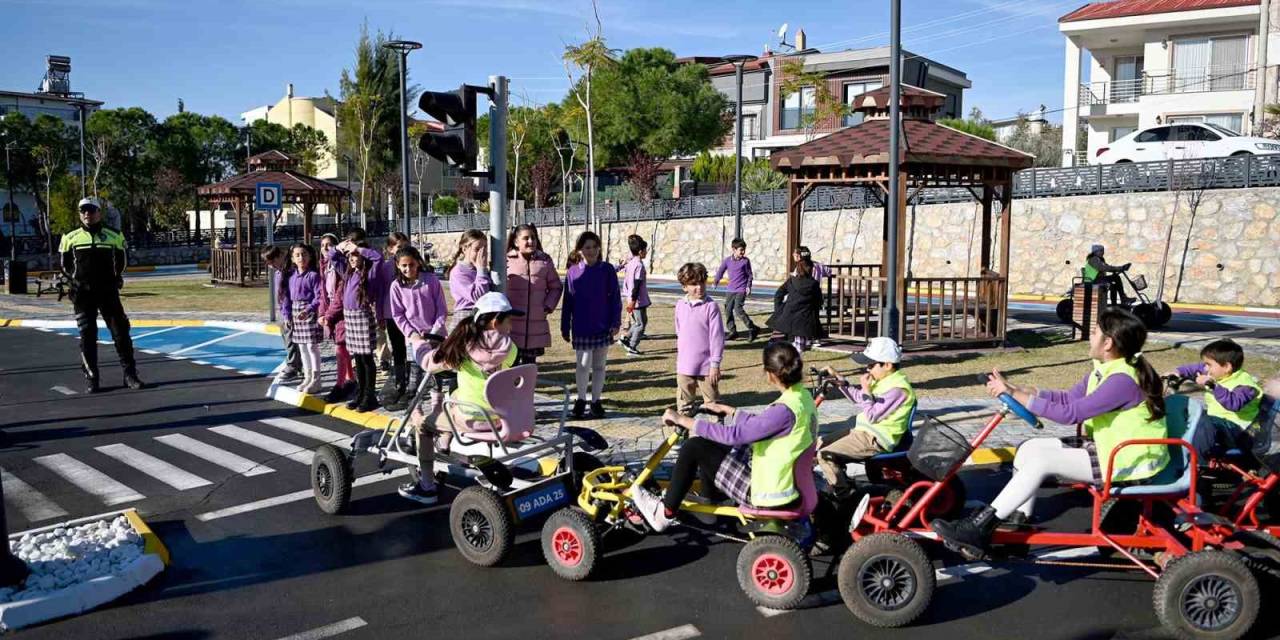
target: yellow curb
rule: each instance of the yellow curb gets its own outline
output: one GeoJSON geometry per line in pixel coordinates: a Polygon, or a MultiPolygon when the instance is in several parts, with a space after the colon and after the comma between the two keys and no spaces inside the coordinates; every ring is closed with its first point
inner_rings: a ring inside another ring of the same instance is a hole
{"type": "Polygon", "coordinates": [[[13,320],[5,318],[0,318],[0,327],[19,326],[21,325],[21,320],[13,320]]]}
{"type": "MultiPolygon", "coordinates": [[[[1200,311],[1214,311],[1244,313],[1266,313],[1271,312],[1280,313],[1280,309],[1234,305],[1209,304],[1201,303],[1170,303],[1171,308],[1175,310],[1200,311]]],[[[1010,294],[1010,301],[1035,302],[1054,302],[1062,299],[1062,296],[1039,294],[1010,294]]]]}
{"type": "Polygon", "coordinates": [[[305,410],[326,415],[369,429],[386,430],[398,419],[377,413],[359,412],[347,408],[344,403],[327,403],[321,398],[300,392],[301,401],[296,406],[305,410]]]}
{"type": "Polygon", "coordinates": [[[135,509],[128,509],[123,513],[133,527],[144,539],[144,552],[157,555],[167,567],[170,563],[170,555],[168,550],[161,540],[141,518],[135,509]]]}
{"type": "Polygon", "coordinates": [[[969,458],[970,464],[979,465],[1000,464],[1013,461],[1016,451],[1016,447],[999,447],[995,448],[984,448],[975,450],[969,458]]]}
{"type": "Polygon", "coordinates": [[[141,319],[139,320],[131,321],[131,325],[137,327],[188,327],[205,326],[207,321],[199,320],[153,320],[141,319]]]}
{"type": "Polygon", "coordinates": [[[268,323],[263,326],[263,332],[268,334],[281,335],[281,330],[279,325],[268,323]]]}
{"type": "Polygon", "coordinates": [[[156,271],[156,267],[153,265],[142,265],[140,266],[126,267],[125,272],[131,273],[135,273],[152,272],[156,271]]]}

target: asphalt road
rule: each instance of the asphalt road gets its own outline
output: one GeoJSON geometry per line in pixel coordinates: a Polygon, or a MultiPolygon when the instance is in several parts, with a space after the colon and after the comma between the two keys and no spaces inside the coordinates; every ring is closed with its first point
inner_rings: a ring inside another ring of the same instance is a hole
{"type": "MultiPolygon", "coordinates": [[[[437,636],[477,638],[662,638],[920,638],[1063,638],[1159,637],[1151,604],[1151,583],[1139,574],[1018,563],[943,581],[925,618],[909,629],[877,630],[856,621],[834,596],[833,568],[823,559],[814,563],[817,579],[805,609],[784,613],[757,610],[738,588],[734,570],[739,544],[683,527],[666,536],[610,539],[600,575],[585,583],[562,582],[543,564],[536,531],[523,531],[513,558],[500,568],[482,569],[467,564],[453,548],[447,529],[448,505],[425,508],[395,496],[393,479],[356,488],[350,516],[327,517],[310,501],[305,450],[319,444],[316,431],[276,420],[282,417],[347,435],[355,428],[328,418],[305,415],[262,397],[266,380],[154,356],[141,359],[142,374],[155,387],[139,392],[116,388],[100,396],[66,395],[52,387],[80,390],[74,339],[24,329],[0,329],[0,428],[4,437],[1,461],[11,530],[136,505],[172,551],[173,563],[149,585],[97,611],[23,631],[20,637],[36,639],[113,638],[384,638],[437,636]],[[141,495],[105,505],[101,484],[76,484],[53,470],[70,457],[141,495]],[[253,466],[234,470],[173,447],[177,434],[253,462],[253,466]],[[177,490],[173,470],[150,466],[152,476],[130,465],[127,448],[147,454],[208,483],[177,490]],[[245,431],[295,445],[287,457],[259,448],[245,431]],[[238,512],[254,502],[281,496],[294,497],[273,506],[238,512]]],[[[981,469],[965,475],[973,496],[989,495],[1001,478],[981,469]]],[[[109,347],[103,347],[103,371],[113,386],[118,376],[109,347]]],[[[1042,501],[1048,511],[1073,505],[1065,498],[1042,501]]],[[[1062,519],[1080,520],[1078,504],[1062,519]]],[[[372,472],[366,460],[356,475],[372,472]]]]}

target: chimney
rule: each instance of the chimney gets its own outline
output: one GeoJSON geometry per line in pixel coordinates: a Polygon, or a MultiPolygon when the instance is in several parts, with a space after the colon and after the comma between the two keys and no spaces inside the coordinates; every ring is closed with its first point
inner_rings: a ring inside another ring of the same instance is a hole
{"type": "Polygon", "coordinates": [[[802,28],[798,28],[795,35],[795,49],[798,51],[803,51],[807,48],[806,35],[802,28]]]}
{"type": "Polygon", "coordinates": [[[294,87],[292,83],[288,83],[286,86],[286,97],[293,98],[294,94],[294,87]]]}

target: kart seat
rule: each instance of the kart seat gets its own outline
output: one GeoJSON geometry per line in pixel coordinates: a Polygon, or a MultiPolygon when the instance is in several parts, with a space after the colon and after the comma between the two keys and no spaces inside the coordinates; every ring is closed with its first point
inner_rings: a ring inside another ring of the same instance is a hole
{"type": "Polygon", "coordinates": [[[909,426],[914,424],[918,407],[918,401],[912,408],[908,418],[909,428],[900,439],[893,451],[879,454],[863,459],[842,455],[828,451],[821,454],[824,459],[843,464],[858,462],[882,464],[896,460],[905,459],[914,441],[914,429],[909,426]]]}
{"type": "MultiPolygon", "coordinates": [[[[465,438],[483,441],[512,443],[524,440],[531,436],[535,425],[535,389],[538,369],[536,364],[528,364],[498,371],[487,378],[485,386],[485,397],[490,406],[490,417],[498,427],[498,431],[486,430],[472,431],[464,434],[465,438]]],[[[483,421],[473,421],[473,426],[486,426],[483,421]]]]}
{"type": "MultiPolygon", "coordinates": [[[[1163,470],[1151,478],[1138,483],[1112,487],[1111,495],[1119,497],[1178,497],[1186,495],[1190,490],[1191,476],[1194,472],[1188,447],[1169,445],[1169,462],[1163,470]]],[[[1171,396],[1165,399],[1168,438],[1178,438],[1193,444],[1204,413],[1204,407],[1200,401],[1186,396],[1171,396]]]]}
{"type": "Polygon", "coordinates": [[[755,508],[747,506],[740,506],[739,510],[746,516],[761,519],[795,520],[804,518],[811,514],[817,506],[818,498],[814,473],[814,460],[816,452],[816,446],[811,444],[797,459],[794,465],[794,482],[800,494],[800,501],[791,503],[791,508],[778,507],[762,508],[755,508]]]}

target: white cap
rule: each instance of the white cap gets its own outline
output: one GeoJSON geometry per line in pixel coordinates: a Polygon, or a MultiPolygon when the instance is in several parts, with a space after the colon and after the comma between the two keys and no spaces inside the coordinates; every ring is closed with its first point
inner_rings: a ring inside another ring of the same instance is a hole
{"type": "Polygon", "coordinates": [[[513,309],[507,297],[503,293],[491,291],[485,294],[478,299],[475,304],[476,316],[493,313],[505,313],[511,315],[524,315],[524,312],[513,309]]]}
{"type": "Polygon", "coordinates": [[[80,199],[77,206],[77,210],[78,210],[88,205],[90,205],[96,208],[101,209],[100,205],[97,199],[92,197],[87,197],[80,199]]]}
{"type": "Polygon", "coordinates": [[[870,340],[865,350],[860,353],[855,353],[850,357],[857,363],[867,365],[878,363],[888,363],[897,364],[901,361],[902,353],[901,347],[892,339],[887,337],[875,337],[870,340]]]}

